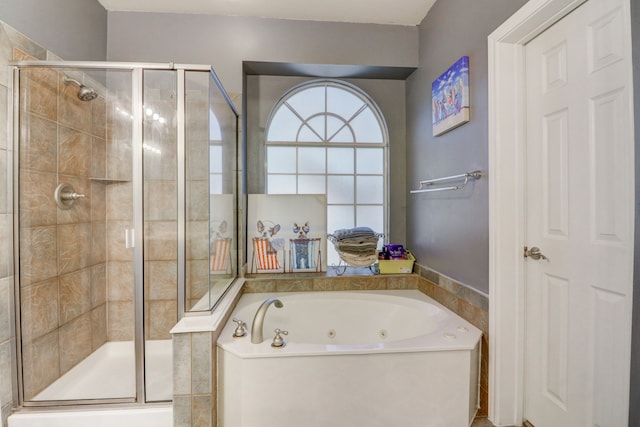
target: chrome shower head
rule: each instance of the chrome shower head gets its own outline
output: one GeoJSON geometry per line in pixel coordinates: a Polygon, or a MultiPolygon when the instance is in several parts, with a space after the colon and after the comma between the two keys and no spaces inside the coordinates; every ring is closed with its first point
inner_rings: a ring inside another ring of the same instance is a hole
{"type": "Polygon", "coordinates": [[[89,101],[93,100],[98,97],[98,93],[94,89],[87,86],[74,79],[69,78],[65,76],[63,80],[65,84],[75,84],[79,89],[77,95],[80,100],[85,101],[89,101]]]}

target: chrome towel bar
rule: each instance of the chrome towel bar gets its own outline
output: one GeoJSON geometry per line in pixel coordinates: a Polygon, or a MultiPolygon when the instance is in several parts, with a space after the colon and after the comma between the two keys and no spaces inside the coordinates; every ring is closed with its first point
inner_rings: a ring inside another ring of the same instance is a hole
{"type": "Polygon", "coordinates": [[[451,190],[459,190],[466,186],[470,179],[480,179],[483,174],[481,171],[476,170],[476,171],[445,177],[421,181],[419,183],[419,188],[415,190],[410,190],[410,194],[451,190]],[[434,186],[434,184],[449,181],[460,180],[465,179],[462,183],[456,185],[452,185],[441,187],[434,186]]]}

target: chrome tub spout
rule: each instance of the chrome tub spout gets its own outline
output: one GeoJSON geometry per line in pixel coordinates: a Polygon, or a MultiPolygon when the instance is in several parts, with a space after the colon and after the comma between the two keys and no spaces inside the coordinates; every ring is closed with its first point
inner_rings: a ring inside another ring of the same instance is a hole
{"type": "Polygon", "coordinates": [[[253,320],[251,330],[251,342],[254,344],[258,344],[264,341],[263,334],[263,328],[264,318],[268,309],[271,304],[273,304],[278,308],[283,308],[283,303],[278,299],[273,297],[267,299],[261,304],[256,313],[253,320]]]}

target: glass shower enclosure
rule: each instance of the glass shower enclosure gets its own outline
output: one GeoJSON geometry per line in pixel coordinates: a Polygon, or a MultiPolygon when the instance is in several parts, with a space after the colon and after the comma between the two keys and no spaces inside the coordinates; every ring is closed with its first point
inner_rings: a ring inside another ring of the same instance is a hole
{"type": "Polygon", "coordinates": [[[19,377],[21,403],[25,406],[75,405],[93,403],[141,403],[172,400],[172,355],[170,330],[182,316],[211,309],[236,276],[237,113],[211,67],[194,65],[34,61],[18,53],[13,68],[14,197],[16,214],[14,222],[19,377]]]}

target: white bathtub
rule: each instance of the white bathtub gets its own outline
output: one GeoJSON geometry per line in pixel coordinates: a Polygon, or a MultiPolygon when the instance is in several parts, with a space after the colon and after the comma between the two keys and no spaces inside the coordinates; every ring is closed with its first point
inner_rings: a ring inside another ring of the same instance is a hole
{"type": "Polygon", "coordinates": [[[326,427],[349,427],[356,426],[379,427],[468,427],[474,418],[478,402],[480,330],[415,289],[398,291],[321,292],[262,294],[244,294],[230,317],[246,321],[250,333],[252,319],[258,307],[265,299],[276,296],[284,304],[283,308],[270,307],[264,321],[264,342],[252,345],[250,336],[233,338],[234,323],[230,321],[224,328],[218,341],[218,427],[326,427]],[[275,349],[270,345],[276,328],[288,331],[285,348],[275,349]]]}

